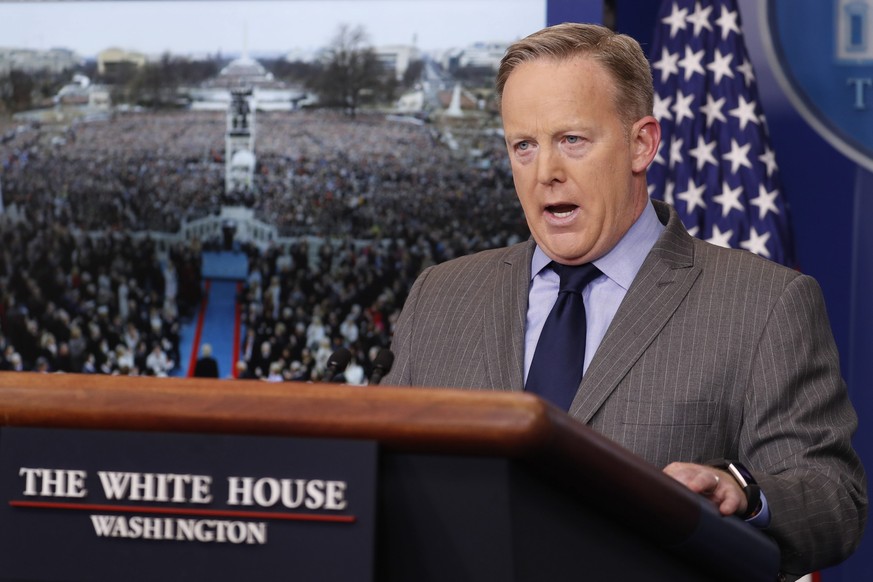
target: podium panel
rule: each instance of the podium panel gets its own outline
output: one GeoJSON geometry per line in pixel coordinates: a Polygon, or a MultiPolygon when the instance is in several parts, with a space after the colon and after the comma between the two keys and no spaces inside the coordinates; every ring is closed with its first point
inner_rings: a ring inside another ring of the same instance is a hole
{"type": "Polygon", "coordinates": [[[288,579],[288,571],[301,580],[374,580],[377,444],[361,440],[94,430],[1,427],[0,436],[0,580],[135,582],[187,580],[280,582],[288,579]]]}
{"type": "Polygon", "coordinates": [[[519,463],[503,458],[438,457],[406,454],[383,458],[377,556],[377,581],[466,581],[497,580],[517,582],[600,580],[642,580],[682,582],[719,580],[718,573],[654,546],[638,534],[617,524],[587,503],[549,485],[519,463]]]}
{"type": "MultiPolygon", "coordinates": [[[[259,435],[300,439],[338,439],[370,441],[378,446],[374,571],[361,574],[379,581],[498,580],[509,582],[626,579],[700,581],[773,582],[779,569],[779,551],[773,540],[735,518],[722,518],[712,506],[651,465],[531,394],[424,389],[193,379],[126,378],[101,376],[0,373],[0,426],[13,426],[168,433],[195,433],[218,443],[222,435],[259,435]]],[[[197,580],[190,575],[164,580],[197,580]]],[[[99,564],[95,564],[94,580],[100,580],[99,564]]]]}

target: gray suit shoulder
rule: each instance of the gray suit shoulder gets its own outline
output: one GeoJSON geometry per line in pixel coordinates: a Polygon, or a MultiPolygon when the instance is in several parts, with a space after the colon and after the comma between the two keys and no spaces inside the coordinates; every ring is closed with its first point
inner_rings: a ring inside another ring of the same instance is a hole
{"type": "Polygon", "coordinates": [[[769,291],[773,291],[772,285],[785,286],[797,279],[818,288],[817,283],[810,277],[746,250],[721,247],[690,235],[673,207],[654,199],[653,203],[660,220],[665,224],[665,230],[655,245],[652,252],[655,258],[670,268],[694,267],[700,269],[704,278],[717,285],[720,280],[728,284],[730,279],[740,279],[752,287],[763,285],[770,287],[769,291]]]}
{"type": "Polygon", "coordinates": [[[441,287],[441,291],[446,292],[446,286],[454,284],[466,284],[472,279],[486,277],[492,273],[502,264],[514,264],[520,261],[525,261],[529,262],[534,245],[534,241],[530,240],[506,247],[486,250],[469,255],[462,256],[427,268],[419,278],[428,285],[438,283],[441,287]]]}
{"type": "Polygon", "coordinates": [[[818,284],[813,277],[804,274],[792,268],[777,263],[746,250],[721,247],[699,239],[694,238],[695,265],[701,267],[705,277],[739,277],[752,286],[762,285],[771,286],[775,284],[781,287],[785,287],[796,280],[812,286],[818,289],[818,284]]]}

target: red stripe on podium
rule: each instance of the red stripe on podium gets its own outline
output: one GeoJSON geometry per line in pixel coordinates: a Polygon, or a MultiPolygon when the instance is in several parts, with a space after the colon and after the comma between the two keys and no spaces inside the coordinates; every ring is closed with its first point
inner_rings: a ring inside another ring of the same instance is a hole
{"type": "Polygon", "coordinates": [[[87,511],[104,511],[128,513],[143,513],[173,515],[183,515],[213,517],[227,517],[249,519],[261,519],[345,523],[355,523],[356,516],[297,513],[263,512],[255,511],[160,507],[114,505],[108,504],[90,504],[59,502],[15,500],[9,502],[10,506],[23,508],[53,509],[87,511]]]}

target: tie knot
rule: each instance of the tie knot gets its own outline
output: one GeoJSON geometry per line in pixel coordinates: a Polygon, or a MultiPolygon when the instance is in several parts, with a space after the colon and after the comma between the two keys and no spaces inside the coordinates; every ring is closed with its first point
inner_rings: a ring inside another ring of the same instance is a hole
{"type": "Polygon", "coordinates": [[[551,267],[560,276],[560,288],[559,292],[574,292],[580,294],[587,285],[602,273],[593,263],[587,263],[575,266],[565,265],[552,262],[551,267]]]}

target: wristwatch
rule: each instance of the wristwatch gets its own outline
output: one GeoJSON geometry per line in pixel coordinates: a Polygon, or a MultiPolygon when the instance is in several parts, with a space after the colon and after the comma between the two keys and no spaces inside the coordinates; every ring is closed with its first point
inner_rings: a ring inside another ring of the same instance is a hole
{"type": "Polygon", "coordinates": [[[737,461],[722,459],[716,459],[705,464],[723,470],[731,475],[739,485],[746,497],[747,505],[745,512],[739,516],[743,519],[747,519],[755,515],[761,509],[761,492],[760,487],[752,475],[745,466],[737,461]]]}

